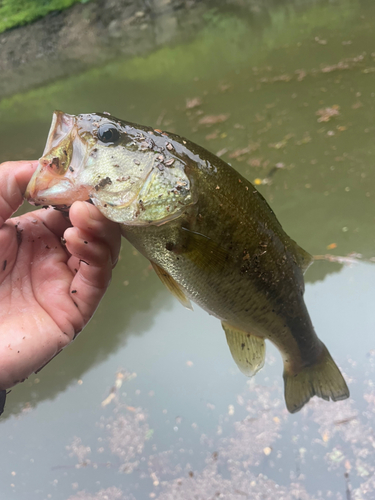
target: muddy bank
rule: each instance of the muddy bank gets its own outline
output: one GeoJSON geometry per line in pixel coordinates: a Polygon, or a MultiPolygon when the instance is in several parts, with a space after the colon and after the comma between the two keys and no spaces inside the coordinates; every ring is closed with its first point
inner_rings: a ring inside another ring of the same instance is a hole
{"type": "Polygon", "coordinates": [[[0,34],[0,98],[86,69],[123,55],[128,56],[145,54],[159,46],[172,41],[179,41],[180,23],[190,24],[192,32],[200,26],[203,2],[196,0],[107,0],[78,4],[63,12],[55,12],[31,24],[0,34]]]}

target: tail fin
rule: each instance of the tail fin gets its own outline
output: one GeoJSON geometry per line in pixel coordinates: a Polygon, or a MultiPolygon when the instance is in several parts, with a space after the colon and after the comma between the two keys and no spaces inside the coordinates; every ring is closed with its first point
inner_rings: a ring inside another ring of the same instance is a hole
{"type": "Polygon", "coordinates": [[[311,366],[306,367],[300,372],[296,374],[290,374],[284,369],[285,399],[287,408],[290,413],[297,412],[315,395],[326,400],[332,399],[333,401],[337,401],[345,399],[349,397],[349,390],[341,373],[324,344],[322,344],[323,348],[322,354],[318,362],[311,366]]]}

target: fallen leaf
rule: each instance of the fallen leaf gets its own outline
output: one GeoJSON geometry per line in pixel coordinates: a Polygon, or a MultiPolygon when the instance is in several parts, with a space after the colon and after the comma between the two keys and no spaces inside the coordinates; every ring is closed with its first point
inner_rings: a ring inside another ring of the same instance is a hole
{"type": "Polygon", "coordinates": [[[286,146],[287,145],[287,141],[291,139],[295,135],[290,133],[291,134],[288,134],[280,141],[276,143],[272,143],[267,146],[271,147],[269,148],[280,149],[286,146]]]}
{"type": "Polygon", "coordinates": [[[353,109],[357,109],[361,107],[363,107],[363,103],[359,101],[355,103],[351,106],[352,108],[353,109]]]}
{"type": "Polygon", "coordinates": [[[311,137],[307,134],[305,134],[303,138],[295,143],[297,144],[295,145],[301,145],[306,144],[312,141],[311,137]]]}
{"type": "Polygon", "coordinates": [[[299,69],[301,70],[297,70],[294,72],[298,75],[297,80],[297,81],[301,81],[307,76],[307,72],[305,70],[299,69]]]}
{"type": "Polygon", "coordinates": [[[322,45],[326,45],[327,43],[327,41],[323,39],[318,38],[320,37],[315,37],[315,41],[318,43],[322,45]]]}
{"type": "Polygon", "coordinates": [[[222,92],[224,92],[230,88],[231,88],[231,85],[229,84],[222,84],[220,85],[219,86],[219,90],[222,92]]]}
{"type": "Polygon", "coordinates": [[[250,153],[256,151],[260,147],[258,143],[253,143],[244,148],[238,149],[232,152],[229,156],[231,158],[238,158],[248,153],[250,153]]]}
{"type": "Polygon", "coordinates": [[[206,135],[205,139],[207,140],[211,140],[219,138],[218,137],[219,132],[217,129],[216,131],[210,134],[206,135]]]}
{"type": "Polygon", "coordinates": [[[221,114],[219,115],[207,115],[201,118],[198,123],[202,125],[206,125],[208,126],[226,121],[229,117],[231,115],[227,114],[221,114]]]}
{"type": "Polygon", "coordinates": [[[343,60],[336,64],[323,67],[321,70],[322,73],[326,73],[331,72],[337,70],[345,70],[350,68],[351,64],[350,63],[354,64],[360,62],[364,59],[364,55],[361,54],[352,58],[348,58],[343,60]]]}
{"type": "Polygon", "coordinates": [[[319,117],[317,121],[320,123],[321,122],[329,122],[332,117],[337,116],[341,113],[339,111],[340,107],[337,105],[333,105],[333,106],[325,108],[319,109],[316,113],[317,117],[318,115],[319,117]]]}
{"type": "Polygon", "coordinates": [[[260,167],[262,162],[262,159],[260,158],[252,158],[247,161],[247,162],[250,166],[255,167],[260,167]]]}
{"type": "Polygon", "coordinates": [[[224,148],[220,150],[216,153],[216,156],[220,157],[224,155],[226,152],[227,154],[228,148],[224,148]]]}
{"type": "Polygon", "coordinates": [[[201,105],[202,104],[202,100],[198,97],[193,98],[187,99],[186,100],[186,109],[192,109],[201,105]]]}

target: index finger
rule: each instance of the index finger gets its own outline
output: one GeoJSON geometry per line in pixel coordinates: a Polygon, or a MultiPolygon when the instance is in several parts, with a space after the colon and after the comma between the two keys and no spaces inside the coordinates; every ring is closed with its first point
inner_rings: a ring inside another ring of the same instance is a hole
{"type": "Polygon", "coordinates": [[[5,222],[19,207],[23,201],[23,196],[28,183],[38,164],[38,160],[34,161],[18,161],[6,162],[0,165],[0,229],[5,222]]]}

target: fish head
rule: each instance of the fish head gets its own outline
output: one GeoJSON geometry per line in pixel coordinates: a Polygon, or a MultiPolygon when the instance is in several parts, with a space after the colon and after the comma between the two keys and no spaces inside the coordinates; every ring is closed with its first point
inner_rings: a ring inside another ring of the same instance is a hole
{"type": "Polygon", "coordinates": [[[184,160],[178,156],[166,138],[159,131],[122,121],[106,113],[98,113],[70,115],[57,110],[54,115],[43,155],[26,191],[25,198],[34,205],[51,205],[59,207],[68,207],[75,201],[91,200],[108,219],[129,225],[162,224],[180,215],[188,205],[194,202],[191,190],[191,182],[185,171],[184,160]]]}

